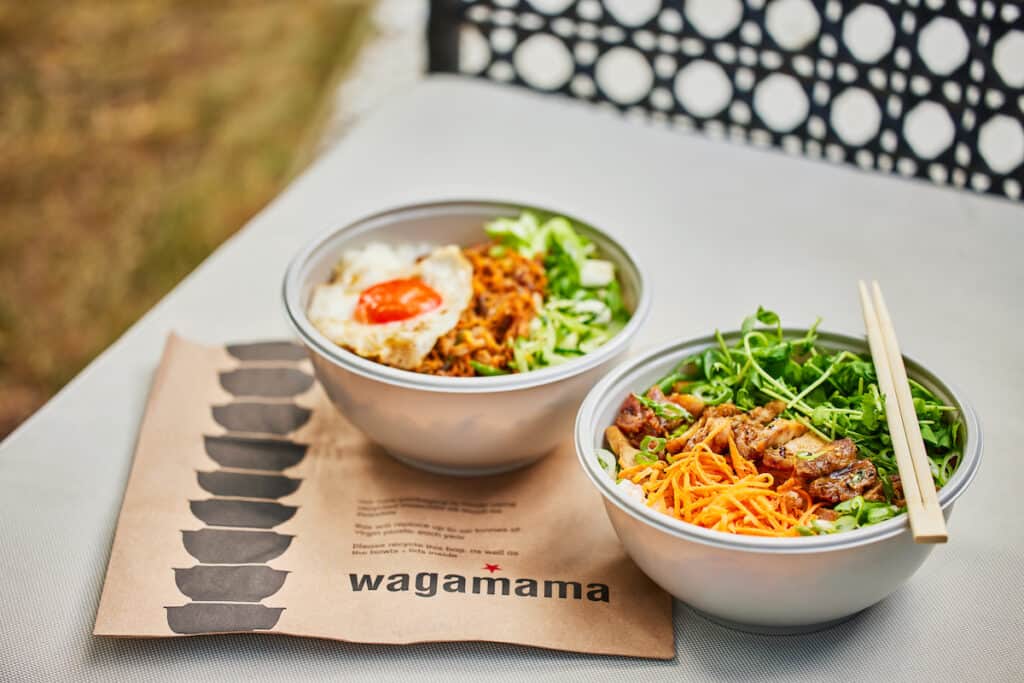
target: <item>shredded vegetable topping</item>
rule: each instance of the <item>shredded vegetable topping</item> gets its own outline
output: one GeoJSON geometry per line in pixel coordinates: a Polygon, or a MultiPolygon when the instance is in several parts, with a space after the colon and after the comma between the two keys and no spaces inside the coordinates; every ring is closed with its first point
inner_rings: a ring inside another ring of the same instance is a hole
{"type": "Polygon", "coordinates": [[[529,258],[541,258],[548,280],[546,295],[536,317],[531,322],[527,333],[517,338],[513,345],[514,357],[510,367],[520,372],[559,364],[590,352],[604,344],[623,328],[629,317],[624,304],[613,264],[597,257],[595,245],[575,230],[568,219],[558,216],[543,220],[533,212],[524,212],[517,218],[499,218],[488,224],[484,230],[504,248],[512,249],[529,258]]]}
{"type": "Polygon", "coordinates": [[[515,218],[497,218],[484,227],[493,242],[463,250],[473,266],[473,299],[455,327],[440,338],[416,372],[453,376],[491,376],[555,366],[593,351],[613,337],[629,319],[613,264],[598,257],[595,245],[576,231],[569,219],[558,216],[544,218],[532,212],[524,212],[515,218]]]}
{"type": "Polygon", "coordinates": [[[693,449],[649,464],[638,464],[619,472],[618,478],[639,485],[645,494],[646,504],[677,519],[706,528],[730,533],[769,537],[796,536],[813,521],[820,505],[812,504],[807,494],[798,488],[781,486],[776,489],[772,474],[759,473],[754,464],[740,456],[730,437],[730,457],[714,453],[708,444],[715,436],[711,435],[693,449]]]}

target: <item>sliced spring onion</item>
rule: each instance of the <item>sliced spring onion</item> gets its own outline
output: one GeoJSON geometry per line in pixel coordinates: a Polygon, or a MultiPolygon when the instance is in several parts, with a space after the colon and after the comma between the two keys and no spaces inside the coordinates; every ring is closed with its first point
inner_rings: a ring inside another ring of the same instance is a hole
{"type": "Polygon", "coordinates": [[[608,476],[614,481],[616,481],[618,469],[616,456],[611,451],[602,448],[597,450],[597,457],[598,463],[608,476]]]}
{"type": "Polygon", "coordinates": [[[668,402],[659,402],[636,393],[632,395],[645,407],[653,411],[657,417],[668,419],[683,419],[692,422],[694,417],[684,408],[676,403],[668,402]]]}
{"type": "Polygon", "coordinates": [[[685,377],[679,373],[672,373],[658,383],[658,386],[661,391],[666,394],[672,392],[676,383],[685,380],[685,377]]]}
{"type": "Polygon", "coordinates": [[[498,376],[508,374],[508,371],[502,369],[497,367],[472,360],[468,361],[478,375],[485,376],[498,376]]]}
{"type": "Polygon", "coordinates": [[[636,454],[634,459],[637,464],[653,464],[659,460],[658,456],[652,453],[641,451],[636,454]]]}
{"type": "Polygon", "coordinates": [[[640,449],[643,451],[651,453],[659,453],[663,451],[667,442],[665,438],[651,436],[647,435],[642,439],[640,449]]]}

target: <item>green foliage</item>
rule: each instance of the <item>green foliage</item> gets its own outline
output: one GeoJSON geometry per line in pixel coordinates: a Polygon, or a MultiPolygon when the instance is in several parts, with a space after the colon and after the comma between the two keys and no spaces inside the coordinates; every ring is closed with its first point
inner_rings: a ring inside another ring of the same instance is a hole
{"type": "Polygon", "coordinates": [[[0,189],[3,223],[0,229],[0,438],[59,388],[280,191],[290,178],[311,160],[333,97],[333,85],[373,30],[369,3],[310,0],[298,3],[222,0],[218,2],[151,0],[136,2],[31,0],[0,3],[0,189]]]}

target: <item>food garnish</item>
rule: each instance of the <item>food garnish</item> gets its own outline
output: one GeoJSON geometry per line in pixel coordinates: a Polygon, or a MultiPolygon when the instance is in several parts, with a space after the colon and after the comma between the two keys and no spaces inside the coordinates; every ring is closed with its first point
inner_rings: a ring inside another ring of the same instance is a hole
{"type": "Polygon", "coordinates": [[[517,251],[521,256],[542,261],[547,280],[547,294],[535,317],[530,321],[528,331],[514,340],[511,367],[520,372],[561,364],[594,350],[618,333],[629,319],[612,262],[597,257],[595,245],[575,230],[568,219],[558,216],[543,220],[533,212],[524,212],[517,218],[499,218],[486,225],[484,230],[504,249],[517,251]]]}
{"type": "MultiPolygon", "coordinates": [[[[614,480],[638,488],[645,504],[681,520],[724,532],[763,536],[811,535],[844,531],[882,522],[906,510],[885,417],[885,407],[871,358],[847,351],[833,352],[816,343],[819,320],[799,338],[786,338],[777,313],[761,308],[743,322],[739,341],[731,345],[716,331],[718,345],[685,358],[644,392],[627,396],[616,419],[616,427],[630,447],[640,449],[631,467],[617,463],[614,480]]],[[[954,408],[943,403],[925,387],[911,380],[912,394],[937,489],[947,483],[960,461],[962,424],[954,408]]],[[[613,450],[621,450],[624,441],[608,436],[613,450]]]]}
{"type": "Polygon", "coordinates": [[[453,376],[498,376],[558,365],[595,350],[618,333],[629,319],[613,263],[599,257],[596,246],[576,230],[569,219],[526,211],[514,218],[497,218],[483,227],[491,242],[463,248],[452,245],[432,250],[425,246],[374,244],[344,253],[331,282],[316,288],[309,313],[312,323],[334,342],[368,358],[420,373],[453,376]],[[440,259],[462,263],[424,273],[423,265],[440,259]]]}

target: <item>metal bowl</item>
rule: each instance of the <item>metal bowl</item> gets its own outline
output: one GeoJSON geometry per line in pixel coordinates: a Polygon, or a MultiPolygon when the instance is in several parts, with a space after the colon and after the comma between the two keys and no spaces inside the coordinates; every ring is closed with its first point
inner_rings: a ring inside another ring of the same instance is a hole
{"type": "Polygon", "coordinates": [[[525,209],[547,214],[555,212],[506,203],[459,201],[402,207],[365,218],[317,239],[294,258],[285,275],[283,294],[287,314],[310,354],[316,375],[330,398],[347,419],[397,459],[425,470],[458,475],[492,474],[524,466],[551,451],[569,433],[577,407],[588,390],[624,353],[649,312],[650,295],[640,270],[628,251],[605,233],[575,218],[576,227],[596,244],[604,257],[615,263],[631,319],[621,332],[596,351],[558,366],[525,373],[493,377],[456,378],[433,376],[397,369],[365,359],[331,342],[312,325],[305,312],[314,286],[327,280],[342,251],[374,241],[471,245],[486,240],[482,224],[498,216],[512,216],[525,209]]]}
{"type": "MultiPolygon", "coordinates": [[[[585,472],[604,498],[606,511],[624,547],[636,564],[662,588],[712,619],[743,630],[776,633],[812,631],[845,619],[889,596],[921,566],[934,546],[913,543],[906,514],[866,528],[825,536],[770,539],[727,534],[679,521],[626,498],[598,464],[595,449],[602,447],[604,428],[613,423],[620,405],[630,391],[643,391],[688,355],[718,344],[710,337],[666,345],[643,355],[615,370],[594,387],[581,406],[575,428],[576,450],[585,472]]],[[[905,357],[908,374],[958,410],[964,423],[963,458],[954,476],[939,493],[940,503],[948,519],[955,501],[966,490],[979,467],[983,441],[977,417],[965,398],[919,363],[905,357]]],[[[868,353],[864,340],[822,331],[818,341],[824,348],[868,353]]],[[[787,337],[802,337],[807,330],[785,330],[787,337]]],[[[737,341],[739,331],[724,335],[729,343],[737,341]]]]}

